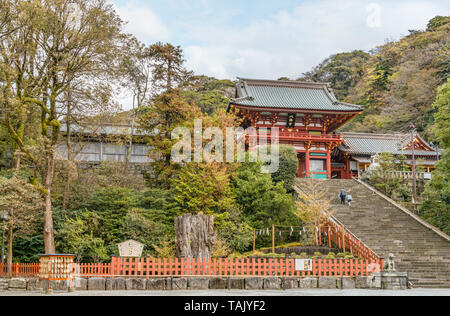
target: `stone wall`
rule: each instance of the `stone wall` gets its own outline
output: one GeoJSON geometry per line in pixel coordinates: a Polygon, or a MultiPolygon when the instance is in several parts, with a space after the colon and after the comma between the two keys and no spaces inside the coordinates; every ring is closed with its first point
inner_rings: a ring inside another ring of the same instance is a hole
{"type": "MultiPolygon", "coordinates": [[[[371,277],[358,277],[354,278],[340,277],[310,277],[306,278],[284,277],[248,277],[244,278],[232,277],[203,277],[181,278],[153,278],[149,279],[141,278],[92,278],[88,279],[76,278],[73,284],[74,288],[78,291],[122,291],[131,290],[135,291],[194,290],[277,290],[306,289],[407,289],[408,283],[408,279],[407,274],[401,274],[395,275],[391,273],[389,274],[375,274],[371,277]]],[[[39,280],[35,278],[26,279],[22,278],[14,278],[12,279],[0,279],[0,291],[37,291],[48,288],[47,281],[41,281],[41,289],[39,289],[39,280]]],[[[61,281],[51,282],[51,286],[54,291],[67,291],[72,286],[71,282],[61,281]]]]}

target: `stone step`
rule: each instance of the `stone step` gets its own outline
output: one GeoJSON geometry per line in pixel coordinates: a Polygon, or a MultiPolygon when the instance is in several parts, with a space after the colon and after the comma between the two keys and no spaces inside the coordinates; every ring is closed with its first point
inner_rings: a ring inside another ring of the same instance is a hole
{"type": "MultiPolygon", "coordinates": [[[[450,286],[450,242],[440,236],[380,196],[353,180],[330,180],[321,182],[321,187],[325,192],[335,211],[335,217],[340,221],[364,243],[378,254],[386,257],[390,253],[395,253],[397,260],[397,267],[411,273],[411,280],[422,287],[439,287],[450,286]],[[342,205],[338,196],[342,188],[351,193],[354,199],[352,206],[342,205]]],[[[297,184],[301,186],[304,180],[299,180],[297,184]]]]}

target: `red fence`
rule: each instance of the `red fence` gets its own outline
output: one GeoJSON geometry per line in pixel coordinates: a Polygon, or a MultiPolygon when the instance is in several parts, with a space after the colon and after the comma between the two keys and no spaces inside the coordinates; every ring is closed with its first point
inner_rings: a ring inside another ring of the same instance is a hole
{"type": "MultiPolygon", "coordinates": [[[[75,264],[75,276],[90,278],[95,277],[155,277],[176,276],[180,277],[185,276],[233,276],[237,277],[256,276],[302,277],[313,276],[367,276],[371,273],[380,271],[383,265],[382,260],[376,261],[357,259],[312,259],[312,271],[296,271],[296,259],[269,259],[265,258],[233,259],[211,259],[207,260],[193,259],[179,259],[127,258],[113,257],[111,263],[103,264],[75,264]]],[[[13,276],[17,277],[34,276],[39,276],[39,264],[14,264],[14,271],[13,276]]],[[[6,275],[6,267],[0,265],[2,273],[6,275]]]]}
{"type": "Polygon", "coordinates": [[[370,273],[380,271],[382,265],[382,261],[374,261],[354,259],[312,259],[312,271],[300,271],[296,270],[296,259],[266,259],[260,258],[238,259],[211,259],[207,260],[195,259],[173,259],[131,258],[125,258],[113,257],[111,265],[111,276],[129,276],[152,277],[175,276],[274,276],[286,277],[327,276],[368,276],[370,273]]]}
{"type": "MultiPolygon", "coordinates": [[[[13,263],[12,268],[12,276],[15,277],[19,277],[38,276],[39,274],[39,263],[13,263]]],[[[4,276],[3,277],[7,275],[7,265],[5,262],[4,264],[0,263],[0,276],[4,276]]]]}
{"type": "Polygon", "coordinates": [[[381,262],[383,259],[362,242],[342,225],[340,225],[335,219],[330,219],[327,224],[321,227],[319,231],[319,244],[323,245],[326,244],[331,248],[332,242],[338,248],[343,249],[344,252],[349,251],[353,255],[359,258],[365,259],[369,261],[376,262],[381,262]]]}
{"type": "Polygon", "coordinates": [[[107,264],[100,263],[96,264],[88,263],[85,264],[83,263],[81,264],[76,264],[74,269],[77,276],[84,277],[108,277],[112,275],[111,270],[112,263],[105,263],[107,264]]]}

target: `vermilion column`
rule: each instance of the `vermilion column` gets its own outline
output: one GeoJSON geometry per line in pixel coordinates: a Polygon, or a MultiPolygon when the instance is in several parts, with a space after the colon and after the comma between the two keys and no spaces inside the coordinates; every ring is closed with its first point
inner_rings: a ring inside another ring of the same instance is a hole
{"type": "Polygon", "coordinates": [[[306,178],[310,178],[311,173],[310,172],[310,152],[308,149],[305,156],[305,162],[306,166],[305,164],[306,174],[306,178]]]}
{"type": "Polygon", "coordinates": [[[347,179],[351,179],[352,178],[351,174],[350,161],[349,157],[346,157],[346,167],[347,179]]]}

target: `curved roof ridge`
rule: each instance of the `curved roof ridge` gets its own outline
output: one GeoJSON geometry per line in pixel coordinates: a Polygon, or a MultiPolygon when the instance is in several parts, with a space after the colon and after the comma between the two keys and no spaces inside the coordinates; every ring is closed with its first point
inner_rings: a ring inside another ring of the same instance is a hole
{"type": "Polygon", "coordinates": [[[353,107],[357,108],[362,109],[362,106],[361,105],[357,105],[349,103],[338,101],[339,104],[346,106],[353,107]]]}
{"type": "Polygon", "coordinates": [[[288,87],[291,86],[300,87],[311,88],[311,85],[312,86],[317,89],[325,87],[330,87],[330,83],[322,83],[305,81],[287,80],[282,80],[262,79],[258,79],[242,78],[238,77],[239,82],[244,82],[251,85],[257,84],[264,85],[284,86],[288,87]]]}
{"type": "Polygon", "coordinates": [[[354,136],[355,137],[375,138],[383,138],[385,139],[390,138],[394,138],[405,137],[408,135],[404,133],[395,133],[385,134],[373,133],[353,132],[343,132],[342,134],[345,136],[350,137],[354,136]]]}
{"type": "Polygon", "coordinates": [[[356,105],[341,103],[336,97],[329,83],[321,83],[311,82],[274,80],[238,78],[238,82],[236,86],[236,98],[230,100],[232,104],[241,106],[263,108],[274,108],[298,110],[334,111],[341,112],[362,112],[362,107],[356,105]]]}

